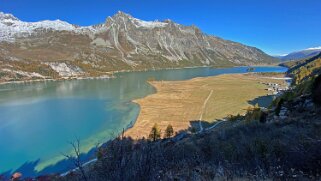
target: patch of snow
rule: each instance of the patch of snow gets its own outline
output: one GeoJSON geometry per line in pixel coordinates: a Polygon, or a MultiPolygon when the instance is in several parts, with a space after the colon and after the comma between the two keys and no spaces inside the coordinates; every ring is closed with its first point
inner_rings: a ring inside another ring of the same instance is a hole
{"type": "MultiPolygon", "coordinates": [[[[6,14],[0,11],[0,41],[14,42],[16,38],[22,38],[31,36],[35,35],[39,33],[50,31],[69,31],[81,34],[87,34],[93,37],[92,35],[105,31],[111,27],[107,27],[106,24],[101,24],[93,26],[81,26],[73,25],[67,22],[59,20],[47,20],[36,22],[25,22],[20,20],[11,14],[6,14]]],[[[128,15],[126,15],[136,28],[145,28],[152,29],[158,27],[164,27],[168,25],[168,22],[152,21],[145,21],[137,19],[128,15]]],[[[127,32],[127,27],[124,16],[122,18],[123,22],[127,32]]],[[[109,17],[108,19],[114,24],[115,22],[113,18],[109,17]]]]}
{"type": "Polygon", "coordinates": [[[288,55],[290,54],[282,54],[278,55],[275,56],[278,56],[283,57],[288,55]]]}
{"type": "Polygon", "coordinates": [[[6,14],[2,12],[0,12],[0,41],[7,41],[11,42],[15,40],[16,37],[27,37],[37,33],[39,31],[48,31],[52,30],[59,31],[72,31],[78,33],[95,33],[103,31],[106,28],[104,24],[93,26],[76,26],[68,23],[64,21],[58,20],[50,21],[52,20],[47,20],[36,22],[24,22],[15,17],[11,14],[6,14]]]}
{"type": "Polygon", "coordinates": [[[103,32],[107,30],[107,28],[105,24],[97,24],[99,25],[87,26],[83,26],[77,27],[74,31],[82,33],[98,33],[103,32]]]}
{"type": "Polygon", "coordinates": [[[143,27],[144,28],[148,28],[152,29],[158,27],[164,27],[168,25],[168,23],[156,21],[144,21],[136,18],[130,17],[130,18],[134,24],[137,28],[143,27]]]}
{"type": "Polygon", "coordinates": [[[314,47],[306,49],[307,50],[321,50],[321,46],[317,47],[314,47]]]}

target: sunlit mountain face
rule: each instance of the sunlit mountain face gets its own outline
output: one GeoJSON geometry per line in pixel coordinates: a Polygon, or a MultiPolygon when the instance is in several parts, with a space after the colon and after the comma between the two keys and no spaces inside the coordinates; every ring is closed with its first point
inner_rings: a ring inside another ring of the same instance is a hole
{"type": "Polygon", "coordinates": [[[106,22],[97,25],[89,26],[79,26],[70,24],[61,20],[33,22],[26,22],[22,21],[10,14],[0,13],[0,59],[1,63],[0,68],[4,73],[3,79],[9,80],[17,76],[22,77],[19,79],[47,78],[76,76],[96,76],[104,74],[106,72],[124,70],[139,70],[160,68],[223,65],[255,65],[272,63],[276,60],[258,49],[210,35],[205,34],[198,28],[194,26],[186,26],[178,24],[170,20],[160,21],[145,21],[135,18],[128,14],[119,12],[113,16],[107,18],[106,22]]]}
{"type": "Polygon", "coordinates": [[[18,1],[0,0],[0,180],[45,180],[68,181],[187,180],[321,180],[321,42],[319,29],[321,25],[321,0],[304,2],[285,0],[281,1],[255,0],[233,1],[208,0],[188,1],[151,0],[141,1],[126,0],[118,1],[104,1],[98,0],[84,1],[48,0],[40,4],[38,0],[18,1]]]}

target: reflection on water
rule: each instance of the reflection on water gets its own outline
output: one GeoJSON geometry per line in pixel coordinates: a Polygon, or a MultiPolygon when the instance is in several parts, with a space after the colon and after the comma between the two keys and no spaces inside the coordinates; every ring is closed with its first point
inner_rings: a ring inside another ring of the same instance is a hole
{"type": "MultiPolygon", "coordinates": [[[[0,141],[1,145],[0,154],[0,172],[17,168],[26,162],[39,160],[39,162],[35,162],[39,171],[49,164],[53,164],[62,158],[59,156],[61,152],[68,152],[70,148],[66,141],[73,140],[77,135],[82,141],[83,149],[87,151],[94,146],[98,142],[103,142],[119,133],[136,119],[139,112],[139,106],[131,102],[131,100],[143,97],[154,92],[154,88],[145,81],[150,78],[154,78],[157,80],[182,80],[200,77],[216,75],[226,73],[245,73],[248,67],[241,67],[222,69],[214,69],[204,67],[198,68],[172,70],[165,70],[142,72],[119,73],[115,79],[95,80],[78,80],[50,82],[43,82],[19,84],[9,84],[0,86],[0,141]]],[[[279,67],[258,67],[254,70],[258,72],[284,72],[287,68],[279,67]]]]}

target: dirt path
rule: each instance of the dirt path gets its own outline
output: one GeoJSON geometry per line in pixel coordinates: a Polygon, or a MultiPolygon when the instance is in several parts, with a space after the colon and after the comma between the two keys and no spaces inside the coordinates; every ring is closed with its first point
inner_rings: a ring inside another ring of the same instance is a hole
{"type": "Polygon", "coordinates": [[[218,126],[223,123],[227,121],[228,120],[224,120],[216,123],[212,126],[205,129],[206,131],[209,130],[216,128],[218,126]]]}
{"type": "Polygon", "coordinates": [[[200,132],[203,131],[203,127],[201,122],[203,117],[204,110],[206,107],[206,105],[211,96],[212,96],[213,90],[211,90],[208,96],[205,100],[202,107],[200,115],[199,122],[200,132]]]}
{"type": "MultiPolygon", "coordinates": [[[[163,132],[170,123],[173,127],[175,132],[188,129],[194,123],[203,131],[207,130],[199,120],[208,121],[206,122],[212,123],[216,120],[224,119],[229,115],[245,114],[245,109],[252,105],[249,101],[268,94],[266,83],[282,83],[282,80],[266,79],[261,79],[261,76],[257,75],[235,74],[216,76],[201,78],[195,78],[190,80],[178,81],[151,81],[150,83],[157,89],[156,93],[134,101],[136,103],[141,107],[139,115],[133,127],[126,131],[124,135],[133,137],[134,139],[148,136],[153,125],[157,123],[162,132],[163,137],[163,132]],[[214,93],[215,91],[215,98],[212,97],[214,93]]],[[[223,124],[221,123],[216,126],[223,126],[223,124]]],[[[213,128],[217,128],[213,124],[213,128]]]]}

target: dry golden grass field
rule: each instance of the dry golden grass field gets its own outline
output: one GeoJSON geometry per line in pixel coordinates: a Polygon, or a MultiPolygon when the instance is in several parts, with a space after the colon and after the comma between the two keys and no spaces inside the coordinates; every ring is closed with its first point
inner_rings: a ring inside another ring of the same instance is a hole
{"type": "Polygon", "coordinates": [[[223,119],[229,115],[243,114],[251,104],[247,101],[250,101],[261,96],[265,96],[268,94],[267,85],[261,84],[264,82],[278,83],[284,85],[285,81],[281,80],[270,79],[263,75],[251,74],[232,74],[201,78],[196,78],[184,81],[151,81],[150,84],[157,88],[157,93],[148,96],[134,101],[142,107],[138,118],[132,129],[126,130],[126,135],[135,138],[147,137],[151,129],[156,122],[163,132],[169,123],[172,125],[175,132],[186,129],[190,126],[190,121],[197,120],[202,120],[211,123],[219,119],[223,119]]]}

